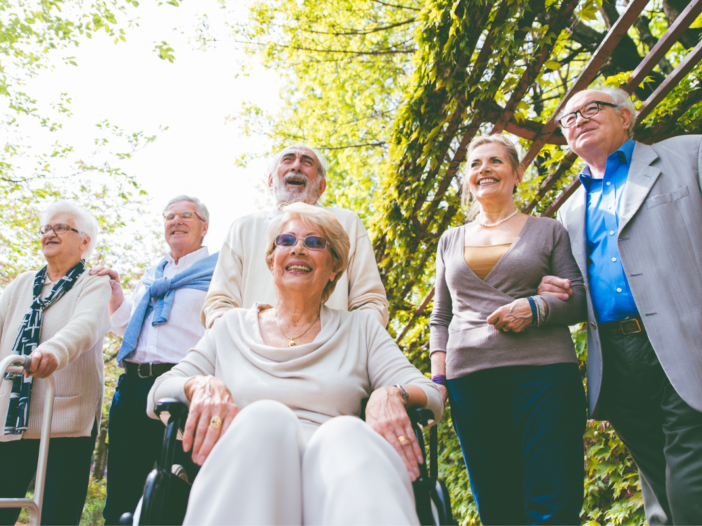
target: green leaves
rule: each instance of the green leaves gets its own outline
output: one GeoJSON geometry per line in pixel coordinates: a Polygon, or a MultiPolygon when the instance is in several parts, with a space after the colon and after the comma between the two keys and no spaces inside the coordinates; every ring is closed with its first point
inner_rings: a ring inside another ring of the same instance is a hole
{"type": "Polygon", "coordinates": [[[155,44],[155,50],[160,58],[163,60],[166,60],[172,63],[175,58],[174,54],[174,49],[168,45],[164,40],[159,44],[155,44]]]}

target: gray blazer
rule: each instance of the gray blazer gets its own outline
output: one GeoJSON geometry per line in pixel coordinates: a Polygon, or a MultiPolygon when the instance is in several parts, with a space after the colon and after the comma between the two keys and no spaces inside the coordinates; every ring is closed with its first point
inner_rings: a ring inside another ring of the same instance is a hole
{"type": "MultiPolygon", "coordinates": [[[[622,203],[619,221],[618,245],[623,266],[646,331],[661,364],[673,386],[686,403],[698,411],[702,409],[702,135],[671,138],[651,146],[636,142],[622,203]]],[[[587,269],[586,226],[586,192],[581,186],[559,211],[558,218],[569,233],[574,257],[586,281],[588,308],[588,343],[587,368],[590,417],[598,419],[599,400],[603,371],[601,344],[591,299],[587,269]]]]}

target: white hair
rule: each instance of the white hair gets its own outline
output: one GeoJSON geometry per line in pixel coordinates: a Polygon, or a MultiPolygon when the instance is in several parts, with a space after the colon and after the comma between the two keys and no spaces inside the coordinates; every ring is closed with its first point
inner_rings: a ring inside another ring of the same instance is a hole
{"type": "MultiPolygon", "coordinates": [[[[625,108],[629,110],[632,117],[627,132],[629,137],[633,138],[637,115],[637,111],[627,92],[622,89],[609,86],[603,86],[605,87],[589,88],[588,91],[596,91],[608,95],[611,103],[616,105],[615,111],[621,114],[621,109],[625,108]]],[[[558,118],[559,119],[566,113],[565,109],[559,113],[558,118]]]]}
{"type": "Polygon", "coordinates": [[[88,246],[83,255],[83,259],[88,260],[90,257],[97,243],[98,223],[94,216],[85,210],[67,201],[60,200],[53,203],[46,208],[40,215],[41,225],[49,224],[51,218],[58,214],[63,213],[69,214],[72,218],[75,224],[76,228],[84,238],[89,238],[88,246]]]}
{"type": "Polygon", "coordinates": [[[185,195],[179,195],[168,202],[164,208],[163,212],[165,213],[174,203],[182,201],[187,201],[193,203],[196,207],[196,212],[205,222],[209,222],[209,212],[207,208],[198,198],[185,195]]]}
{"type": "Polygon", "coordinates": [[[316,157],[319,165],[318,170],[318,175],[325,180],[328,169],[328,164],[326,159],[322,153],[317,149],[302,143],[299,143],[286,147],[274,156],[269,166],[268,174],[273,174],[279,166],[283,156],[290,150],[304,148],[310,150],[316,157]]]}

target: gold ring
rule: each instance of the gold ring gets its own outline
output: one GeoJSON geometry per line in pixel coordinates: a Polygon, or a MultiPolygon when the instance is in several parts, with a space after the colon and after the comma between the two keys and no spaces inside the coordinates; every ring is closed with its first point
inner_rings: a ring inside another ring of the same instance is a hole
{"type": "Polygon", "coordinates": [[[222,421],[220,417],[219,416],[215,416],[211,418],[210,422],[210,426],[216,429],[221,427],[222,425],[222,421]]]}
{"type": "Polygon", "coordinates": [[[398,441],[400,442],[404,442],[410,440],[409,437],[403,435],[403,436],[398,437],[398,441]]]}

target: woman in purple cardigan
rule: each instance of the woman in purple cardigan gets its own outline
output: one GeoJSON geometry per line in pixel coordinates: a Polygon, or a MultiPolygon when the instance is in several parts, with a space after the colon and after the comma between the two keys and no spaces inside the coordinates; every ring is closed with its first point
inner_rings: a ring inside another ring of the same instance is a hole
{"type": "Polygon", "coordinates": [[[515,148],[505,136],[497,135],[475,138],[470,145],[463,193],[473,198],[472,221],[443,234],[437,252],[434,309],[430,319],[432,375],[450,401],[452,419],[460,441],[482,524],[578,524],[583,501],[584,462],[583,439],[586,417],[584,391],[568,326],[586,320],[586,297],[582,276],[572,255],[568,234],[559,221],[524,215],[514,206],[513,195],[524,174],[515,148]],[[570,280],[571,295],[569,300],[536,296],[538,285],[544,275],[560,275],[570,280]]]}

